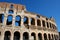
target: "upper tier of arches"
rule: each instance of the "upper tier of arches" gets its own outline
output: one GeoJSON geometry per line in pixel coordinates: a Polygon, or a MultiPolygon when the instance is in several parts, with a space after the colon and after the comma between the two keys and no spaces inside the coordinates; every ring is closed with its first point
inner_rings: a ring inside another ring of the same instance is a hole
{"type": "Polygon", "coordinates": [[[26,26],[28,26],[32,25],[36,27],[37,25],[38,27],[36,28],[45,27],[43,28],[48,28],[57,29],[56,26],[56,25],[55,21],[53,17],[49,18],[46,17],[41,15],[36,14],[29,12],[26,11],[25,8],[26,10],[25,6],[17,4],[9,3],[0,3],[0,16],[1,20],[0,18],[0,23],[4,23],[4,25],[13,25],[18,26],[25,25],[27,28],[30,28],[26,26]]]}

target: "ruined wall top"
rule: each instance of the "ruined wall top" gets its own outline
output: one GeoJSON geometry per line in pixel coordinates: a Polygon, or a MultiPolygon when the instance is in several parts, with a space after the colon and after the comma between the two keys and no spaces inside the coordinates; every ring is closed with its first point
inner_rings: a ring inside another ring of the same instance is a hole
{"type": "Polygon", "coordinates": [[[20,4],[14,4],[12,3],[0,2],[0,7],[3,8],[11,8],[12,5],[14,10],[15,8],[17,11],[20,10],[24,10],[25,8],[26,7],[20,4]]]}
{"type": "Polygon", "coordinates": [[[26,11],[26,9],[24,5],[11,3],[1,2],[0,3],[0,9],[1,7],[0,12],[1,14],[1,11],[6,11],[4,10],[8,9],[12,10],[10,9],[15,10],[17,11],[15,12],[19,12],[23,10],[24,10],[24,13],[27,14],[31,14],[37,16],[43,17],[43,18],[51,20],[53,22],[55,22],[54,18],[50,17],[52,18],[48,18],[44,16],[31,12],[26,11]],[[12,9],[12,7],[13,7],[13,8],[12,9]]]}

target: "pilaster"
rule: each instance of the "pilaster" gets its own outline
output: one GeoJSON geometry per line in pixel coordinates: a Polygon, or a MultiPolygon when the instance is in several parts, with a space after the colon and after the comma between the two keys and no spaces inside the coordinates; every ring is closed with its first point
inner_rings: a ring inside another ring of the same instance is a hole
{"type": "Polygon", "coordinates": [[[28,20],[28,24],[31,25],[31,20],[29,16],[28,20]]]}

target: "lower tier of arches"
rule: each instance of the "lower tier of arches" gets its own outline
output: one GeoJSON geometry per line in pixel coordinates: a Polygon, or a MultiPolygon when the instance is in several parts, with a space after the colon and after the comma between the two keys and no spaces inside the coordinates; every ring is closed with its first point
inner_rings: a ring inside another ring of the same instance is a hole
{"type": "MultiPolygon", "coordinates": [[[[39,33],[37,34],[33,32],[31,34],[27,32],[22,33],[24,34],[19,33],[21,32],[15,31],[13,35],[12,35],[10,31],[5,31],[4,34],[3,40],[58,40],[58,35],[54,34],[50,34],[44,33],[45,34],[39,33]]],[[[2,38],[2,37],[1,36],[1,38],[2,38]]]]}

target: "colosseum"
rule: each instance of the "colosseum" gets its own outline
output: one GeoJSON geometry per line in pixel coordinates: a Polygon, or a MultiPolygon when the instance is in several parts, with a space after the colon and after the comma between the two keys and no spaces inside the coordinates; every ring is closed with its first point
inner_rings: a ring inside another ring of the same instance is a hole
{"type": "Polygon", "coordinates": [[[58,40],[59,38],[59,33],[58,32],[56,23],[54,18],[52,17],[48,18],[44,16],[34,13],[30,12],[27,11],[25,6],[20,4],[9,3],[5,2],[0,2],[0,40],[58,40]]]}

